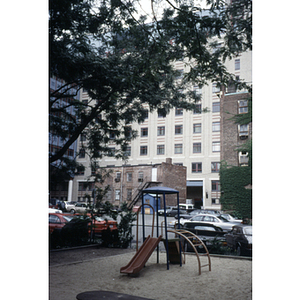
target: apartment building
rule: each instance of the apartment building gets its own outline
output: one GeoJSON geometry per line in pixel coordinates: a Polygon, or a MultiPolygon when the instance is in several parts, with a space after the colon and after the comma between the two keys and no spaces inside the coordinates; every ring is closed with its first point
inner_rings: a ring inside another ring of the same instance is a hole
{"type": "MultiPolygon", "coordinates": [[[[72,192],[72,179],[69,174],[61,172],[61,160],[57,160],[50,165],[49,192],[49,198],[54,198],[65,201],[71,201],[72,192]]],[[[61,107],[68,106],[72,101],[76,100],[80,100],[80,92],[78,92],[75,86],[68,85],[62,80],[56,77],[50,77],[50,94],[53,93],[58,96],[56,100],[54,96],[49,99],[53,101],[52,107],[59,109],[61,107]],[[65,98],[60,96],[65,95],[65,98]]],[[[62,138],[57,135],[50,130],[49,135],[49,154],[54,154],[61,149],[64,144],[62,138]]],[[[77,141],[75,141],[68,149],[64,156],[65,156],[74,161],[76,157],[77,147],[77,141]]],[[[75,109],[71,106],[67,109],[69,114],[75,117],[75,109]]],[[[66,118],[61,113],[57,111],[53,116],[59,118],[66,118]]]]}
{"type": "MultiPolygon", "coordinates": [[[[195,91],[202,95],[202,100],[198,103],[196,111],[188,111],[174,108],[166,117],[160,116],[157,112],[149,113],[144,122],[131,124],[133,130],[137,130],[139,136],[133,140],[128,148],[129,157],[126,162],[117,160],[113,157],[104,157],[99,163],[103,167],[122,170],[122,174],[126,174],[129,169],[134,167],[137,174],[143,171],[143,166],[153,166],[161,164],[170,158],[174,166],[184,166],[186,170],[186,176],[185,180],[186,196],[196,207],[203,207],[209,209],[222,209],[219,201],[220,195],[219,172],[221,157],[221,129],[226,130],[226,128],[221,126],[221,102],[222,94],[215,83],[211,82],[201,89],[194,87],[195,91]],[[208,112],[203,112],[204,108],[208,108],[208,112]]],[[[240,56],[227,62],[226,66],[236,77],[249,83],[252,81],[252,52],[246,52],[240,56]]],[[[84,201],[84,193],[91,193],[92,186],[82,194],[79,189],[91,174],[88,157],[79,157],[78,161],[87,167],[85,173],[75,177],[73,187],[73,201],[84,201]]],[[[122,199],[128,199],[126,188],[120,189],[116,188],[117,182],[112,182],[112,191],[122,194],[116,196],[122,199]]],[[[188,70],[183,60],[176,62],[176,68],[183,73],[188,70]]],[[[227,95],[240,94],[245,91],[227,90],[227,95]]],[[[86,93],[82,93],[81,101],[87,101],[88,97],[86,93]]],[[[116,195],[110,195],[111,202],[115,203],[116,195]]],[[[111,141],[111,148],[118,147],[111,141]]],[[[81,143],[78,143],[78,151],[81,143]]],[[[224,115],[228,112],[223,111],[224,115]]],[[[183,198],[181,202],[185,202],[183,198]]]]}
{"type": "Polygon", "coordinates": [[[235,114],[238,115],[244,114],[248,112],[248,108],[249,94],[245,92],[238,92],[236,93],[229,93],[224,95],[221,99],[221,161],[226,161],[228,165],[233,166],[243,166],[248,165],[248,157],[246,152],[242,151],[236,151],[246,142],[252,139],[252,123],[241,125],[235,123],[231,116],[235,114]]]}

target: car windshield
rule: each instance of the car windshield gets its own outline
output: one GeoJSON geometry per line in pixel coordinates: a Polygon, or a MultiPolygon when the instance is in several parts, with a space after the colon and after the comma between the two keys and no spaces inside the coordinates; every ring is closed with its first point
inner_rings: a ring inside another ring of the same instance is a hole
{"type": "Polygon", "coordinates": [[[252,227],[246,227],[242,230],[244,230],[245,235],[251,235],[252,237],[252,227]]]}
{"type": "Polygon", "coordinates": [[[63,216],[64,219],[68,222],[72,220],[73,219],[73,215],[72,217],[70,216],[63,216]]]}

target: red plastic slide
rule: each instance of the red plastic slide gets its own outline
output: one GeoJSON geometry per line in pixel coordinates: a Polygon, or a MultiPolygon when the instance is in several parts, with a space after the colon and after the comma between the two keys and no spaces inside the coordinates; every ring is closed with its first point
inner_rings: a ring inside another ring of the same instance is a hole
{"type": "Polygon", "coordinates": [[[150,234],[136,253],[134,256],[126,266],[122,267],[121,266],[120,272],[122,273],[133,274],[137,273],[142,269],[149,258],[159,243],[162,237],[161,235],[157,238],[150,237],[150,234]]]}

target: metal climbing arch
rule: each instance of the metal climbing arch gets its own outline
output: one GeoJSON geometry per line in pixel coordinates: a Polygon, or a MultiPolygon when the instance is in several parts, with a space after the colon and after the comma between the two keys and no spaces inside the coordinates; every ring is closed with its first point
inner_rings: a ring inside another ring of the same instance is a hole
{"type": "MultiPolygon", "coordinates": [[[[187,230],[181,229],[177,229],[171,230],[173,229],[168,229],[168,232],[171,232],[184,238],[192,247],[196,255],[198,261],[199,271],[199,275],[201,275],[201,268],[208,266],[209,267],[209,271],[211,271],[211,261],[210,257],[209,252],[206,246],[203,242],[198,236],[191,232],[187,230]],[[200,256],[207,256],[208,260],[208,263],[203,265],[201,265],[200,256]],[[206,253],[200,254],[199,254],[196,247],[201,245],[204,248],[206,253]],[[191,240],[195,240],[197,241],[195,245],[191,240]]],[[[183,250],[184,258],[184,263],[185,261],[185,253],[183,250]]]]}

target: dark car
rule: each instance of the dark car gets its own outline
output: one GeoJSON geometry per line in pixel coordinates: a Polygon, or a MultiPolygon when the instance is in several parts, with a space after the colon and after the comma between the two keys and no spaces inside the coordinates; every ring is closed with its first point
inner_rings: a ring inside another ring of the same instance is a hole
{"type": "MultiPolygon", "coordinates": [[[[175,217],[175,215],[178,215],[178,209],[176,208],[172,208],[166,215],[169,217],[175,217]]],[[[182,210],[180,209],[179,211],[180,215],[186,215],[187,213],[187,211],[186,210],[182,210]]]]}
{"type": "MultiPolygon", "coordinates": [[[[158,210],[158,215],[163,216],[164,214],[164,208],[158,210]]],[[[171,206],[166,206],[166,216],[168,213],[172,208],[171,206]]]]}
{"type": "MultiPolygon", "coordinates": [[[[194,209],[194,210],[186,214],[180,214],[180,218],[186,219],[190,219],[194,216],[198,214],[201,214],[203,210],[199,209],[194,209]]],[[[176,220],[177,218],[178,220],[178,216],[177,214],[174,216],[176,220]]]]}
{"type": "Polygon", "coordinates": [[[235,225],[230,232],[225,235],[226,241],[227,241],[227,245],[233,250],[237,252],[237,256],[238,255],[252,256],[252,226],[250,225],[245,225],[241,224],[239,225],[235,225]]]}
{"type": "MultiPolygon", "coordinates": [[[[193,233],[199,237],[208,248],[210,248],[216,244],[218,244],[221,246],[226,246],[226,242],[225,237],[226,232],[224,231],[219,227],[209,223],[197,222],[186,222],[183,228],[193,233]]],[[[185,252],[189,251],[193,251],[193,249],[189,242],[185,240],[182,240],[184,249],[185,252]]],[[[191,240],[193,244],[199,244],[199,241],[194,238],[191,240]]],[[[198,247],[198,249],[202,250],[202,246],[198,247]]]]}

